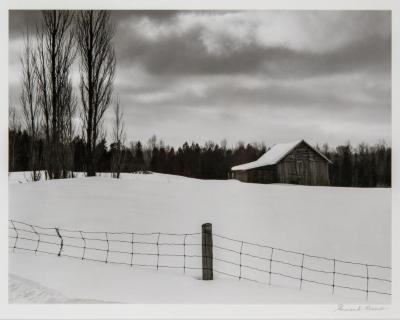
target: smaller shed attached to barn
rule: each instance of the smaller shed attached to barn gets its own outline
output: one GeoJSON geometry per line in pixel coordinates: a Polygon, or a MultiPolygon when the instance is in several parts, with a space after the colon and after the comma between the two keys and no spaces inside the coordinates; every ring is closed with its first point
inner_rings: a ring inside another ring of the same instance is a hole
{"type": "Polygon", "coordinates": [[[330,184],[329,177],[329,170],[328,166],[332,163],[327,157],[303,140],[293,142],[275,145],[257,160],[252,162],[232,167],[228,178],[239,180],[243,182],[264,183],[286,183],[308,185],[317,185],[326,186],[330,184]]]}

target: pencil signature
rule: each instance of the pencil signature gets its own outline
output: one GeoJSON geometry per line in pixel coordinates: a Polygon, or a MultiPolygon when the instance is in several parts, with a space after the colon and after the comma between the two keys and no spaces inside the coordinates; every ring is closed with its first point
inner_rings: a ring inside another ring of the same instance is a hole
{"type": "Polygon", "coordinates": [[[336,307],[335,312],[338,311],[348,312],[367,311],[382,311],[388,309],[388,307],[387,306],[377,305],[350,305],[338,304],[336,307]]]}

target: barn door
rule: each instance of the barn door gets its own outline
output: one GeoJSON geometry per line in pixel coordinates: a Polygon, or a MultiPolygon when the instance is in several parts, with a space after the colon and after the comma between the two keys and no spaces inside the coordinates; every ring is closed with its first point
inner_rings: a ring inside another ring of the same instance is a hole
{"type": "Polygon", "coordinates": [[[316,161],[310,160],[309,164],[310,164],[310,183],[312,185],[318,185],[317,182],[317,174],[319,170],[318,169],[318,163],[316,161]]]}
{"type": "Polygon", "coordinates": [[[299,179],[299,184],[300,184],[304,185],[307,184],[307,171],[304,163],[302,160],[298,160],[296,163],[297,171],[299,179]]]}

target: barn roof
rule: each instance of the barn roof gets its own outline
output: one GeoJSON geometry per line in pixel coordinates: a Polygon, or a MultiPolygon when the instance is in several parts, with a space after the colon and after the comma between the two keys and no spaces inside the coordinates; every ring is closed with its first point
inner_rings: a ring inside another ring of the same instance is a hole
{"type": "Polygon", "coordinates": [[[276,144],[269,150],[265,153],[258,159],[255,161],[236,166],[232,167],[231,170],[236,171],[244,170],[248,170],[260,167],[277,164],[282,159],[298,145],[303,142],[316,152],[329,163],[333,163],[329,159],[320,152],[311,146],[303,140],[297,140],[297,141],[286,143],[276,144]]]}

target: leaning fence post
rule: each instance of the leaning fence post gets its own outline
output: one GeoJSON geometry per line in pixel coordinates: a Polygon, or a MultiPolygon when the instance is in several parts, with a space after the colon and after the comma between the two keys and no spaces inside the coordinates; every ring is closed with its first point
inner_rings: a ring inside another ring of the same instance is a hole
{"type": "Polygon", "coordinates": [[[212,224],[210,223],[206,223],[202,225],[202,264],[203,280],[213,280],[213,254],[212,231],[212,224]]]}

